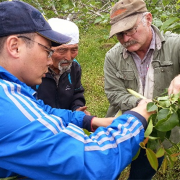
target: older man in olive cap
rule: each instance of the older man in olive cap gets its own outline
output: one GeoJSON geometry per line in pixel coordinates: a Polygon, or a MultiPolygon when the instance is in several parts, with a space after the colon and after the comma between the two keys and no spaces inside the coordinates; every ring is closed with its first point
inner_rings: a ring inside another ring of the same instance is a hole
{"type": "MultiPolygon", "coordinates": [[[[110,25],[111,23],[110,37],[116,36],[119,42],[106,53],[104,68],[105,82],[105,92],[110,104],[107,114],[107,116],[114,116],[119,110],[126,111],[136,106],[144,100],[131,95],[127,90],[127,87],[138,92],[148,99],[152,99],[157,96],[160,96],[164,91],[164,90],[170,86],[169,93],[177,93],[180,89],[180,81],[178,81],[180,70],[180,53],[179,49],[180,43],[180,38],[178,35],[168,32],[162,35],[157,27],[152,24],[152,14],[147,10],[145,2],[142,0],[121,0],[115,4],[110,13],[110,25]]],[[[137,160],[133,161],[131,165],[130,179],[151,179],[155,172],[151,167],[146,157],[143,148],[137,160]]],[[[171,139],[175,142],[179,142],[180,132],[178,128],[175,128],[171,134],[171,139]]],[[[163,158],[159,158],[159,166],[162,162],[163,158]]],[[[170,145],[166,143],[165,147],[168,148],[170,145]]]]}

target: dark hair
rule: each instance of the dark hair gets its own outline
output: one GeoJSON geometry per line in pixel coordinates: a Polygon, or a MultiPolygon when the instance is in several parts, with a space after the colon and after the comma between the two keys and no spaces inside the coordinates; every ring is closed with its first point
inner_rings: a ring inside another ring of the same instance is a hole
{"type": "MultiPolygon", "coordinates": [[[[3,36],[5,37],[0,37],[0,53],[1,53],[4,46],[5,41],[6,41],[9,36],[3,36]]],[[[34,38],[36,34],[37,33],[25,33],[23,34],[17,34],[17,36],[25,36],[33,40],[34,40],[34,38]]],[[[28,40],[29,39],[23,38],[22,38],[26,45],[26,46],[30,48],[33,47],[33,42],[28,40]]]]}
{"type": "Polygon", "coordinates": [[[4,46],[4,44],[8,36],[4,36],[6,37],[0,37],[0,53],[1,53],[4,46]]]}
{"type": "MultiPolygon", "coordinates": [[[[21,34],[18,34],[18,36],[25,36],[31,39],[32,40],[34,40],[34,38],[36,34],[34,33],[25,33],[21,34]]],[[[33,41],[31,41],[25,38],[22,38],[22,39],[25,43],[27,47],[31,48],[33,45],[33,41]]]]}

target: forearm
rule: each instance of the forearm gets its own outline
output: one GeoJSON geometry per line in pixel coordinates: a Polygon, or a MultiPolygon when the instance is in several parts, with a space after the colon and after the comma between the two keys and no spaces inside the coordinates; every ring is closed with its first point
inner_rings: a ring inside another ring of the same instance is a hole
{"type": "Polygon", "coordinates": [[[112,123],[115,118],[113,117],[106,118],[102,118],[94,117],[92,120],[92,121],[91,125],[92,123],[92,129],[95,130],[99,127],[107,127],[108,126],[112,123]]]}

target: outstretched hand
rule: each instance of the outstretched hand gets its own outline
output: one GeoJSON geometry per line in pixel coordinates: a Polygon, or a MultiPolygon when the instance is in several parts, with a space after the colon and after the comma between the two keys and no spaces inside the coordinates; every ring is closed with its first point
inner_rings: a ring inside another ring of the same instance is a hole
{"type": "Polygon", "coordinates": [[[91,115],[89,111],[85,110],[87,109],[87,106],[82,106],[84,107],[80,107],[75,110],[78,111],[82,111],[87,115],[91,115]]]}
{"type": "Polygon", "coordinates": [[[180,75],[177,76],[172,80],[168,89],[168,95],[175,94],[179,93],[180,89],[180,75]]]}

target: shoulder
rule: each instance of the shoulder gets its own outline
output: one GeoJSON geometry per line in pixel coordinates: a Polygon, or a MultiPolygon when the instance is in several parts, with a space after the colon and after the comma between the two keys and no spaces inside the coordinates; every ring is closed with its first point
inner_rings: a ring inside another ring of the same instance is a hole
{"type": "Polygon", "coordinates": [[[122,45],[118,42],[118,43],[115,44],[106,54],[106,56],[117,55],[117,52],[118,54],[123,52],[123,48],[124,49],[122,45]]]}
{"type": "Polygon", "coordinates": [[[78,66],[76,65],[80,66],[80,64],[75,58],[73,61],[73,65],[78,66]]]}
{"type": "Polygon", "coordinates": [[[74,73],[81,72],[81,67],[79,63],[75,58],[72,63],[71,69],[71,73],[74,73]]]}
{"type": "Polygon", "coordinates": [[[105,63],[108,62],[112,62],[110,63],[114,62],[117,62],[118,59],[119,61],[122,57],[124,47],[118,42],[118,43],[113,46],[106,54],[105,59],[105,63]]]}
{"type": "Polygon", "coordinates": [[[171,46],[171,48],[177,45],[178,45],[179,48],[180,40],[180,35],[173,33],[169,31],[164,32],[159,30],[156,26],[152,25],[152,27],[159,38],[164,47],[166,46],[170,47],[168,46],[171,46]]]}
{"type": "Polygon", "coordinates": [[[172,42],[176,41],[180,41],[180,35],[178,34],[177,34],[167,31],[164,35],[166,41],[172,41],[172,42]]]}

